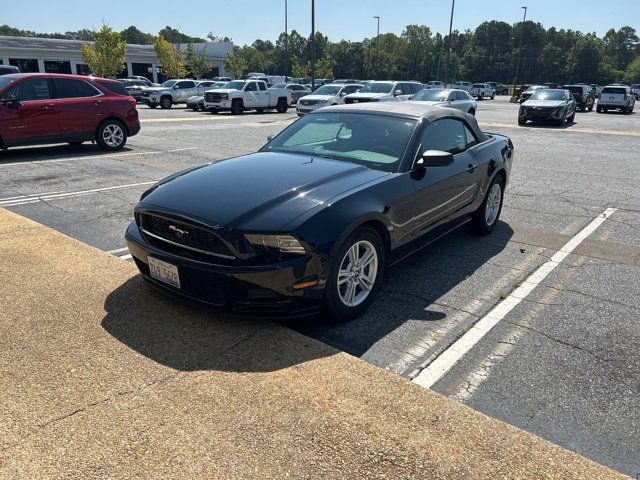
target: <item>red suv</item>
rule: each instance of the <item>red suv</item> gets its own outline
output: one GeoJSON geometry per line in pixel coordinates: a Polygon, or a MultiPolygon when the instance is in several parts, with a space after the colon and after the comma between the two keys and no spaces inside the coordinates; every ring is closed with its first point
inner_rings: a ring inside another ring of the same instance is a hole
{"type": "Polygon", "coordinates": [[[66,142],[72,145],[77,145],[87,141],[95,141],[105,150],[119,150],[125,145],[128,136],[136,135],[141,130],[135,101],[128,93],[121,82],[107,79],[73,75],[25,73],[0,76],[0,148],[22,145],[59,143],[66,142]]]}

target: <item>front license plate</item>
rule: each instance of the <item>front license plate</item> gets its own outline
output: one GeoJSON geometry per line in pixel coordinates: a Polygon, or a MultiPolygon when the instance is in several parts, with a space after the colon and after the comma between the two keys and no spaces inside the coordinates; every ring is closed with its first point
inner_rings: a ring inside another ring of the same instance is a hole
{"type": "Polygon", "coordinates": [[[148,257],[150,274],[153,278],[178,288],[180,288],[180,280],[177,266],[173,265],[152,257],[148,257]]]}

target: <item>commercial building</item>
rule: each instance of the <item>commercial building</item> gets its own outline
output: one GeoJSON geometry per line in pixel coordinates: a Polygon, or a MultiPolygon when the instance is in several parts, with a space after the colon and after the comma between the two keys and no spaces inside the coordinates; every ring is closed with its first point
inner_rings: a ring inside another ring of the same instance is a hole
{"type": "MultiPolygon", "coordinates": [[[[65,73],[87,75],[91,73],[88,67],[82,60],[81,48],[84,43],[93,43],[75,40],[64,40],[43,38],[0,36],[0,64],[17,66],[21,72],[36,72],[65,73]]],[[[123,77],[134,75],[144,76],[155,82],[162,81],[164,78],[153,45],[145,45],[127,44],[123,69],[118,76],[123,77]]],[[[224,61],[228,56],[233,54],[233,42],[210,42],[193,44],[196,52],[211,58],[212,70],[207,77],[222,76],[227,76],[224,66],[224,61]]],[[[188,44],[179,44],[180,50],[186,50],[188,44]]]]}

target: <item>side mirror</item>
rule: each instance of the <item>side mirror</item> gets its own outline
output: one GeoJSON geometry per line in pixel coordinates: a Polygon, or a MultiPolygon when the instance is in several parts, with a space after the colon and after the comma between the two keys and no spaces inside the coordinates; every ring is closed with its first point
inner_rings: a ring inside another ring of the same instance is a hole
{"type": "Polygon", "coordinates": [[[180,88],[179,85],[174,85],[173,88],[175,90],[179,89],[180,88]]]}
{"type": "Polygon", "coordinates": [[[268,135],[267,137],[267,141],[270,142],[274,137],[274,135],[268,135]]]}
{"type": "Polygon", "coordinates": [[[10,94],[5,97],[0,99],[0,104],[8,105],[18,107],[22,105],[22,104],[17,98],[14,94],[10,94]]]}
{"type": "Polygon", "coordinates": [[[397,96],[402,95],[402,90],[399,89],[394,91],[394,96],[397,96]]]}
{"type": "Polygon", "coordinates": [[[423,156],[416,161],[416,167],[420,168],[433,167],[447,166],[452,165],[454,161],[454,157],[452,153],[443,151],[435,150],[428,150],[423,153],[423,156]]]}

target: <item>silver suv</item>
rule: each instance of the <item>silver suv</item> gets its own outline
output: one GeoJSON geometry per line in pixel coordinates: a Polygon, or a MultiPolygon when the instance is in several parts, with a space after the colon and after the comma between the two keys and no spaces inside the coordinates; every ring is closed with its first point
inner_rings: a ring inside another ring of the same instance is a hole
{"type": "Polygon", "coordinates": [[[367,84],[357,92],[346,96],[343,103],[347,104],[369,102],[380,102],[405,101],[424,88],[421,83],[413,81],[402,81],[398,82],[390,81],[372,81],[367,84]]]}
{"type": "Polygon", "coordinates": [[[598,101],[597,108],[597,113],[606,112],[609,110],[619,109],[623,113],[632,113],[635,105],[635,96],[633,95],[630,87],[625,85],[610,85],[603,88],[598,101]]]}

